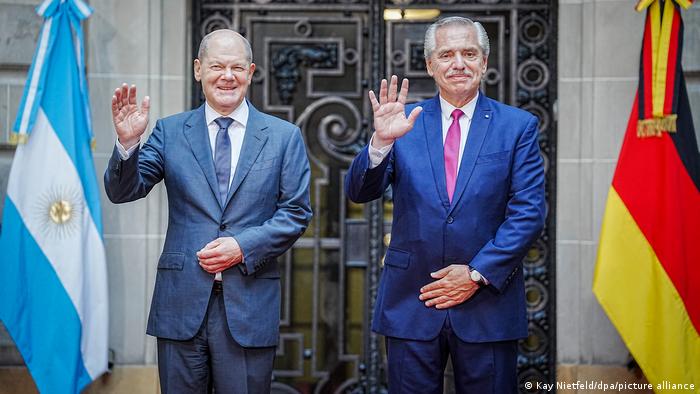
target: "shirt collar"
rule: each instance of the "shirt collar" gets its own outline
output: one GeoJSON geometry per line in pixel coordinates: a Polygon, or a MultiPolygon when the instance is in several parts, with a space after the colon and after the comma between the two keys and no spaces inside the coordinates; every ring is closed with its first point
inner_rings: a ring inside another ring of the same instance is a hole
{"type": "MultiPolygon", "coordinates": [[[[475,110],[476,104],[480,94],[478,90],[476,96],[466,104],[460,108],[466,117],[470,120],[472,119],[475,110]]],[[[443,118],[448,120],[451,119],[451,114],[457,107],[453,106],[440,96],[439,97],[440,101],[441,111],[443,118]]]]}
{"type": "Polygon", "coordinates": [[[213,122],[220,117],[229,117],[233,119],[240,124],[245,128],[246,127],[249,113],[249,109],[246,98],[241,103],[233,112],[228,115],[224,115],[220,114],[209,105],[208,102],[205,102],[205,116],[206,124],[209,125],[213,122]]]}

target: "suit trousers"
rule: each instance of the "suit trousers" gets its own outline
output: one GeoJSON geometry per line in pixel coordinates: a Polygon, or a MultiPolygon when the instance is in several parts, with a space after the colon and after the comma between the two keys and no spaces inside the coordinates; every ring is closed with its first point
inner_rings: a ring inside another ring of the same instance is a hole
{"type": "Polygon", "coordinates": [[[215,287],[212,292],[204,320],[197,334],[191,339],[182,341],[163,338],[157,338],[159,376],[162,393],[211,393],[213,389],[216,394],[268,394],[270,390],[274,358],[276,347],[245,348],[240,345],[233,339],[227,324],[223,293],[220,285],[215,287]]]}
{"type": "Polygon", "coordinates": [[[452,330],[448,313],[441,331],[435,339],[428,341],[410,340],[390,337],[385,338],[388,362],[389,394],[443,394],[444,373],[448,356],[452,359],[455,386],[457,394],[517,394],[517,340],[494,342],[473,343],[460,340],[452,330]]]}

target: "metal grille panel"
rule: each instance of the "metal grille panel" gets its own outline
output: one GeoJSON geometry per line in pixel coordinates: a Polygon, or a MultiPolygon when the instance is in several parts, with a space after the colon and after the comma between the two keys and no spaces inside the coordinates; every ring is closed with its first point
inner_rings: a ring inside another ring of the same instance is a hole
{"type": "MultiPolygon", "coordinates": [[[[391,193],[383,201],[358,206],[344,199],[342,180],[350,161],[369,138],[371,113],[365,92],[389,74],[411,79],[411,102],[434,96],[437,88],[425,70],[422,39],[429,21],[402,20],[384,21],[384,9],[440,9],[441,16],[462,15],[481,22],[491,37],[491,55],[482,88],[490,97],[526,109],[540,118],[540,141],[547,172],[547,198],[549,214],[545,231],[524,260],[530,337],[520,342],[519,381],[554,382],[555,349],[554,304],[554,199],[556,128],[553,109],[556,96],[556,2],[552,0],[392,0],[258,0],[250,1],[194,0],[193,5],[193,54],[204,34],[219,28],[232,28],[250,39],[257,68],[249,94],[250,102],[263,111],[294,122],[302,129],[312,167],[311,197],[315,218],[305,234],[284,257],[281,341],[275,361],[274,393],[373,393],[386,391],[383,346],[380,337],[368,331],[381,268],[381,261],[391,228],[391,193]]],[[[191,104],[198,105],[203,101],[200,85],[194,84],[191,104]]],[[[447,378],[446,392],[453,390],[447,378]]]]}

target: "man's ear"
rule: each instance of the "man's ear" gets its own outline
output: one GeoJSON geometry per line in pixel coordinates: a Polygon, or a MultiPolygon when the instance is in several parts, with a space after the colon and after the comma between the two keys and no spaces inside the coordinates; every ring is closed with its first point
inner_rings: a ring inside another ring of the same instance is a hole
{"type": "Polygon", "coordinates": [[[426,58],[426,69],[429,76],[433,77],[432,65],[432,61],[429,57],[427,60],[426,58]]]}
{"type": "Polygon", "coordinates": [[[193,67],[194,77],[197,82],[201,81],[201,68],[202,66],[200,61],[198,60],[200,59],[195,59],[193,65],[193,67]]]}
{"type": "Polygon", "coordinates": [[[256,67],[255,63],[251,63],[249,67],[249,68],[248,78],[251,82],[256,68],[256,67]]]}

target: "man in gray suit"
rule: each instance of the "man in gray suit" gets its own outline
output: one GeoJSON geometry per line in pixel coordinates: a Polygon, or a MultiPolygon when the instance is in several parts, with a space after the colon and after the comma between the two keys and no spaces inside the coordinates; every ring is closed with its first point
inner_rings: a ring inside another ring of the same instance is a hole
{"type": "Polygon", "coordinates": [[[197,109],[160,119],[142,148],[139,143],[148,125],[149,98],[145,97],[139,107],[136,102],[136,87],[124,85],[116,90],[112,100],[113,119],[118,139],[104,177],[107,195],[113,203],[122,203],[142,198],[161,180],[165,182],[169,207],[169,221],[163,252],[159,260],[147,332],[158,338],[158,363],[161,388],[164,393],[194,393],[214,390],[218,393],[269,393],[275,348],[278,342],[280,301],[280,273],[277,257],[285,252],[305,230],[312,216],[309,199],[310,168],[299,127],[260,112],[244,99],[255,69],[249,42],[233,30],[219,30],[204,36],[194,63],[194,79],[201,81],[206,103],[197,109]]]}

